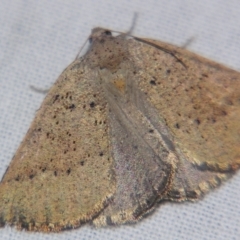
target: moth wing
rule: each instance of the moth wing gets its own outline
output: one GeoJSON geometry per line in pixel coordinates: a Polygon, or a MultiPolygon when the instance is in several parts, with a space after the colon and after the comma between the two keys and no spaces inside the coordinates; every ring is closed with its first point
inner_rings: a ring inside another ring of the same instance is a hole
{"type": "Polygon", "coordinates": [[[0,184],[0,218],[1,225],[9,224],[29,230],[46,231],[58,231],[65,228],[79,227],[82,223],[91,220],[102,211],[115,191],[115,179],[113,167],[113,160],[109,143],[108,105],[102,93],[101,87],[96,79],[98,75],[82,60],[75,60],[62,74],[48,93],[18,150],[12,160],[0,184]]]}
{"type": "MultiPolygon", "coordinates": [[[[113,153],[122,152],[114,156],[116,164],[120,162],[132,164],[139,163],[139,170],[143,169],[143,176],[157,176],[156,172],[147,170],[151,166],[155,166],[152,162],[158,160],[162,165],[167,167],[165,170],[171,184],[162,184],[160,188],[163,193],[167,188],[167,195],[159,194],[159,200],[163,199],[180,200],[195,199],[208,190],[212,186],[217,186],[218,182],[229,177],[228,173],[217,173],[238,167],[237,151],[232,156],[232,160],[212,151],[211,147],[225,151],[225,155],[233,153],[225,146],[226,142],[223,124],[232,120],[221,119],[217,114],[219,126],[215,125],[216,129],[221,129],[213,136],[221,141],[210,142],[201,137],[205,130],[208,137],[212,138],[210,132],[212,122],[208,127],[208,122],[216,114],[216,110],[222,111],[221,100],[219,96],[222,92],[223,84],[216,84],[212,78],[212,73],[216,78],[221,77],[221,73],[217,75],[217,71],[223,68],[227,77],[230,71],[231,80],[238,73],[187,52],[185,57],[185,50],[159,42],[148,40],[142,43],[136,40],[127,40],[121,36],[117,38],[110,37],[96,43],[103,46],[92,51],[99,57],[99,62],[102,66],[99,71],[105,90],[112,114],[116,114],[117,118],[111,122],[112,133],[117,140],[113,140],[113,153]],[[134,149],[133,144],[138,144],[144,142],[138,150],[134,149]],[[147,163],[147,167],[141,167],[142,157],[147,163]],[[208,97],[207,102],[211,101],[210,105],[206,105],[206,96],[208,97]],[[203,76],[211,79],[202,81],[203,76]],[[117,110],[113,103],[117,105],[121,111],[117,110]],[[135,128],[129,127],[135,123],[135,128]],[[207,166],[206,172],[202,166],[207,166]],[[116,122],[119,122],[119,126],[115,126],[116,122]],[[206,118],[204,122],[200,117],[206,118]],[[124,121],[122,116],[127,117],[124,121]],[[214,89],[210,89],[212,84],[214,89]]],[[[129,183],[122,187],[121,181],[126,181],[127,177],[123,177],[125,171],[121,172],[121,177],[117,182],[117,191],[114,200],[93,223],[97,225],[115,224],[134,221],[137,217],[145,214],[151,207],[136,208],[131,203],[134,190],[127,191],[128,197],[123,192],[119,194],[118,189],[128,189],[129,183]],[[138,210],[142,214],[136,215],[134,209],[138,210]],[[128,205],[123,204],[126,198],[128,205]]],[[[236,145],[238,140],[228,133],[229,140],[236,145]]],[[[149,194],[143,184],[140,193],[149,194]]],[[[151,180],[154,184],[160,181],[161,177],[157,180],[151,180]]],[[[116,167],[116,172],[124,167],[116,167]]],[[[154,200],[156,195],[150,191],[154,200]]],[[[135,171],[131,171],[132,175],[136,176],[135,171]]],[[[141,178],[137,182],[141,185],[141,178]]],[[[138,205],[144,205],[144,201],[138,205]]],[[[224,77],[220,82],[225,81],[224,77]]],[[[235,130],[231,128],[232,133],[235,130]]]]}
{"type": "Polygon", "coordinates": [[[170,185],[172,176],[174,170],[171,164],[171,154],[161,145],[161,141],[154,137],[152,131],[150,131],[148,119],[133,105],[120,100],[114,97],[114,92],[121,98],[119,93],[115,92],[111,86],[107,92],[110,109],[110,121],[113,156],[114,157],[115,165],[117,188],[113,200],[109,205],[97,218],[93,220],[93,224],[97,226],[102,226],[129,223],[135,222],[156,206],[158,200],[164,197],[170,185]],[[162,147],[163,150],[160,155],[151,144],[154,141],[157,146],[162,147]]]}
{"type": "Polygon", "coordinates": [[[159,116],[159,121],[165,124],[169,132],[168,138],[173,143],[175,150],[173,151],[179,159],[176,165],[176,172],[171,189],[167,195],[166,199],[177,200],[196,199],[211,188],[219,185],[221,181],[230,177],[233,172],[239,168],[240,164],[240,126],[239,122],[240,118],[240,73],[206,59],[188,51],[174,46],[157,41],[146,39],[138,39],[132,42],[128,48],[135,65],[135,69],[139,69],[134,76],[139,79],[137,83],[137,88],[141,89],[145,94],[145,99],[154,110],[158,112],[159,116]]]}

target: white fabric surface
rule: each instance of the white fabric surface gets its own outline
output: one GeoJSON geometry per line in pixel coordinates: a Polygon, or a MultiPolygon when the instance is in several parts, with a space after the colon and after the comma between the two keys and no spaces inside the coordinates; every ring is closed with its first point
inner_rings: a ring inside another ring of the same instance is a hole
{"type": "MultiPolygon", "coordinates": [[[[67,0],[38,1],[30,0],[9,0],[0,2],[0,128],[0,178],[2,177],[14,153],[25,134],[44,96],[31,90],[28,85],[33,85],[43,89],[49,88],[62,71],[74,58],[88,36],[93,27],[100,26],[121,31],[127,31],[131,24],[134,12],[139,12],[139,17],[133,35],[159,39],[182,46],[190,37],[195,37],[195,41],[189,46],[191,50],[236,69],[240,69],[240,9],[239,0],[203,0],[199,1],[187,0],[150,0],[146,1],[128,0],[67,0]]],[[[167,203],[161,206],[150,216],[135,225],[96,229],[86,226],[77,229],[56,234],[51,234],[20,232],[10,227],[0,228],[0,239],[10,239],[14,240],[31,239],[128,239],[210,239],[240,239],[240,209],[239,205],[240,193],[240,172],[229,181],[209,194],[202,200],[196,203],[183,203],[179,204],[167,203]]]]}

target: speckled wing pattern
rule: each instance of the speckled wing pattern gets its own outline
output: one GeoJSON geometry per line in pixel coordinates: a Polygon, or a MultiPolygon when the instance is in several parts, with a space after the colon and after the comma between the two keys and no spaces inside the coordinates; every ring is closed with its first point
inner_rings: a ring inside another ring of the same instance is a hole
{"type": "MultiPolygon", "coordinates": [[[[94,53],[98,58],[100,67],[99,74],[105,87],[105,91],[111,111],[110,116],[113,144],[112,142],[117,183],[117,190],[113,201],[93,223],[97,226],[135,222],[155,207],[162,200],[180,201],[189,200],[196,200],[228,178],[239,168],[240,162],[240,126],[238,122],[240,114],[240,74],[235,71],[201,57],[184,49],[153,40],[135,38],[127,39],[123,34],[115,38],[111,36],[96,38],[94,53]],[[137,188],[133,180],[136,175],[133,169],[129,175],[129,164],[138,164],[138,173],[142,170],[141,159],[147,160],[147,164],[143,178],[147,176],[152,185],[147,185],[146,190],[140,190],[142,178],[138,180],[137,188]],[[154,192],[148,194],[152,196],[151,201],[147,200],[141,201],[143,195],[154,188],[154,192]],[[169,180],[161,181],[162,175],[157,176],[155,170],[159,173],[164,171],[169,180]],[[137,208],[131,203],[139,199],[137,208]],[[137,154],[133,154],[137,147],[137,154]],[[130,187],[136,189],[131,191],[130,187]],[[137,193],[142,193],[136,197],[137,193]]],[[[104,30],[96,29],[93,35],[104,34],[104,30]]]]}
{"type": "Polygon", "coordinates": [[[0,223],[15,225],[20,229],[24,228],[36,231],[58,231],[64,229],[77,227],[92,219],[102,211],[112,197],[115,191],[115,176],[109,136],[109,120],[107,115],[108,105],[102,93],[101,87],[96,81],[95,73],[89,68],[87,63],[83,58],[72,63],[62,74],[48,93],[32,124],[6,172],[0,186],[0,223]]]}
{"type": "Polygon", "coordinates": [[[230,177],[240,167],[240,127],[239,123],[240,109],[240,73],[208,60],[186,50],[162,42],[146,39],[128,38],[124,33],[114,38],[109,30],[95,28],[90,37],[91,45],[85,56],[74,61],[61,75],[47,95],[27,134],[15,155],[0,184],[0,225],[9,224],[35,231],[59,231],[65,229],[78,227],[87,222],[97,226],[113,225],[136,222],[164,200],[176,201],[195,200],[230,177]]]}

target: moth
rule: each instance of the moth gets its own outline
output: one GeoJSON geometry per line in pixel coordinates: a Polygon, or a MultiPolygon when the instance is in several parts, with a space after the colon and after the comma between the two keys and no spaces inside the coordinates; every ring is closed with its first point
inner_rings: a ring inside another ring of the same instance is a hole
{"type": "Polygon", "coordinates": [[[199,56],[185,49],[155,40],[130,37],[126,34],[113,35],[109,29],[95,28],[89,38],[90,46],[84,57],[79,57],[64,70],[47,94],[30,127],[0,183],[0,226],[8,224],[31,231],[57,232],[66,229],[75,228],[87,223],[97,226],[117,225],[136,222],[149,212],[153,210],[164,201],[195,201],[230,177],[240,168],[240,73],[199,56]]]}

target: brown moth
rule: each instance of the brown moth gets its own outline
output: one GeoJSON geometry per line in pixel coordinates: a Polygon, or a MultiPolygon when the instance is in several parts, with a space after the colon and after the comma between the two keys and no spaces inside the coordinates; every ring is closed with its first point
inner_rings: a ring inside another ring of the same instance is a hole
{"type": "Polygon", "coordinates": [[[230,177],[240,167],[240,73],[208,60],[184,49],[158,41],[133,37],[129,38],[125,33],[114,37],[109,30],[98,28],[92,30],[90,38],[91,45],[87,53],[82,57],[77,59],[65,69],[48,93],[31,126],[10,164],[0,183],[0,226],[8,224],[32,231],[57,231],[78,227],[85,223],[90,223],[96,226],[103,226],[136,222],[147,213],[155,208],[162,201],[176,201],[195,200],[230,177]]]}

